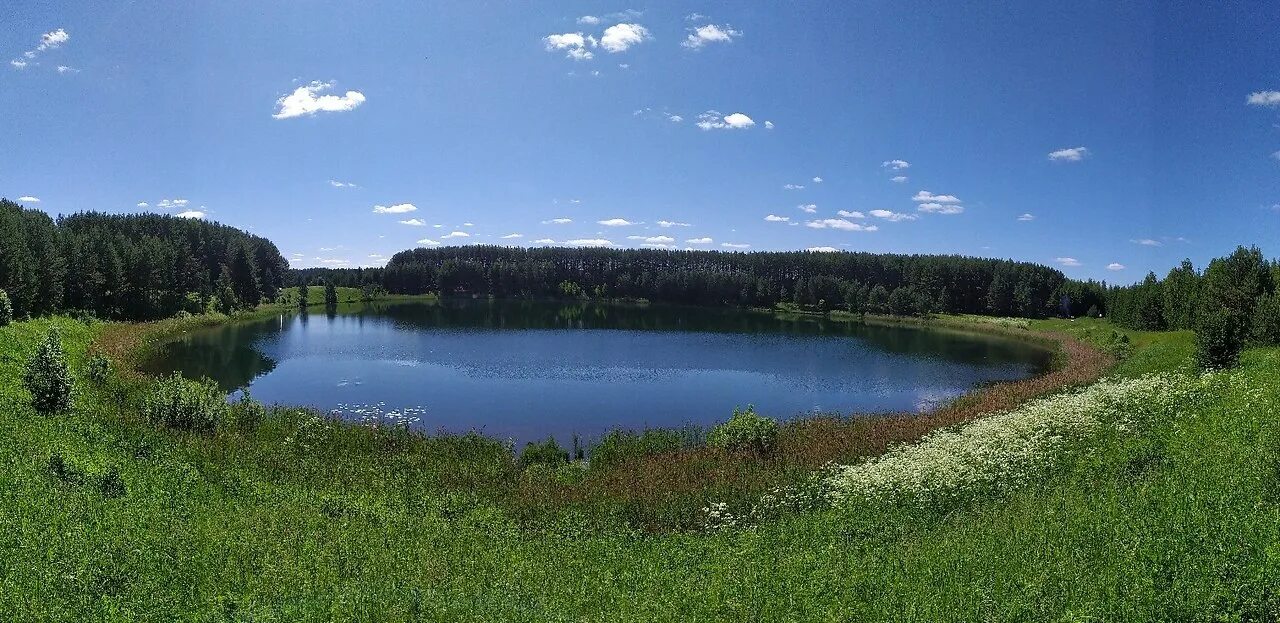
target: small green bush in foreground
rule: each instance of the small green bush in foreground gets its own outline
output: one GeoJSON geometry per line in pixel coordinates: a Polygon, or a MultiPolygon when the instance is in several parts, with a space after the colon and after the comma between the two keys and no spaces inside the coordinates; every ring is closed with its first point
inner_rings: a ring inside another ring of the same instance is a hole
{"type": "Polygon", "coordinates": [[[207,378],[200,381],[192,381],[175,374],[160,380],[144,403],[144,413],[149,422],[176,429],[207,433],[215,431],[219,423],[226,419],[228,406],[222,392],[215,382],[207,378]]]}
{"type": "Polygon", "coordinates": [[[713,428],[707,437],[708,445],[732,451],[748,449],[762,456],[771,454],[775,447],[779,427],[776,421],[756,413],[750,404],[745,410],[736,408],[731,419],[713,428]]]}
{"type": "Polygon", "coordinates": [[[73,382],[61,344],[61,337],[57,327],[52,327],[28,364],[23,379],[24,385],[32,396],[32,406],[40,413],[57,413],[65,410],[70,406],[73,382]]]}
{"type": "Polygon", "coordinates": [[[112,364],[110,359],[102,355],[94,355],[87,361],[85,376],[92,382],[98,384],[102,384],[109,378],[112,368],[112,364]]]}
{"type": "Polygon", "coordinates": [[[529,442],[525,447],[520,458],[521,465],[527,467],[540,464],[554,466],[569,462],[569,453],[557,443],[553,437],[549,437],[545,442],[529,442]]]}

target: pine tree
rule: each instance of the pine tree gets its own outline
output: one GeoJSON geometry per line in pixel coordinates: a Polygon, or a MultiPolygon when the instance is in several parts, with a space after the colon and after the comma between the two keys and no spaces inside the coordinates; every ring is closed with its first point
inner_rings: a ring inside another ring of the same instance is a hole
{"type": "Polygon", "coordinates": [[[338,304],[338,297],[335,285],[334,285],[333,281],[327,281],[325,287],[325,306],[330,309],[335,308],[338,304]]]}
{"type": "Polygon", "coordinates": [[[229,271],[231,282],[237,298],[246,308],[254,308],[262,301],[262,293],[257,270],[254,261],[245,244],[237,244],[232,251],[229,271]]]}
{"type": "Polygon", "coordinates": [[[297,286],[297,291],[298,299],[297,304],[299,308],[306,308],[308,304],[309,293],[307,284],[304,281],[297,286]]]}
{"type": "Polygon", "coordinates": [[[219,312],[229,315],[233,313],[238,309],[240,305],[232,284],[232,280],[228,268],[224,265],[215,286],[215,292],[217,299],[217,308],[219,312]]]}
{"type": "Polygon", "coordinates": [[[72,380],[61,345],[60,334],[56,327],[52,327],[32,358],[28,362],[24,376],[24,386],[32,396],[32,406],[40,413],[56,413],[66,410],[71,404],[72,380]]]}

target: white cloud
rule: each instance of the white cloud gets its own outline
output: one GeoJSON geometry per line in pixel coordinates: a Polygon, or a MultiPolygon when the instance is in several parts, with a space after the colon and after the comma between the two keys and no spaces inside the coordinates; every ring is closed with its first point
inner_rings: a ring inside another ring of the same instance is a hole
{"type": "Polygon", "coordinates": [[[742,249],[749,248],[751,244],[739,243],[733,243],[725,242],[720,244],[721,246],[727,248],[742,249]]]}
{"type": "Polygon", "coordinates": [[[72,73],[78,73],[81,71],[70,66],[62,65],[58,65],[56,68],[57,72],[61,74],[72,73]]]}
{"type": "Polygon", "coordinates": [[[1147,238],[1143,238],[1141,239],[1131,239],[1130,242],[1140,245],[1145,246],[1162,246],[1161,242],[1153,239],[1147,238]]]}
{"type": "Polygon", "coordinates": [[[825,180],[820,176],[816,176],[811,179],[815,183],[821,183],[825,180]]]}
{"type": "Polygon", "coordinates": [[[1280,160],[1280,151],[1276,151],[1271,154],[1274,159],[1280,160]]]}
{"type": "Polygon", "coordinates": [[[1049,160],[1054,161],[1066,161],[1070,162],[1079,161],[1088,156],[1090,152],[1086,147],[1065,148],[1050,152],[1048,155],[1049,160]]]}
{"type": "Polygon", "coordinates": [[[404,220],[399,221],[400,224],[410,226],[421,227],[427,224],[424,220],[413,218],[412,219],[404,220]]]}
{"type": "Polygon", "coordinates": [[[664,220],[660,220],[655,223],[659,226],[664,228],[675,227],[689,227],[691,223],[668,221],[664,220]]]}
{"type": "Polygon", "coordinates": [[[202,219],[206,216],[205,212],[197,210],[187,210],[174,215],[179,218],[198,219],[202,219]]]}
{"type": "Polygon", "coordinates": [[[696,21],[709,19],[709,17],[705,15],[695,12],[685,15],[685,19],[688,21],[696,21]]]}
{"type": "Polygon", "coordinates": [[[612,241],[605,239],[574,239],[566,241],[566,244],[573,246],[586,246],[590,247],[609,246],[615,246],[612,241]]]}
{"type": "Polygon", "coordinates": [[[891,178],[891,181],[898,183],[904,183],[910,179],[906,176],[896,176],[891,178]]]}
{"type": "Polygon", "coordinates": [[[1252,93],[1247,96],[1246,102],[1248,105],[1263,106],[1272,106],[1270,107],[1280,106],[1280,91],[1261,91],[1252,93]]]}
{"type": "Polygon", "coordinates": [[[501,239],[514,239],[523,238],[523,234],[517,233],[512,233],[502,236],[501,235],[501,239]]]}
{"type": "Polygon", "coordinates": [[[1071,267],[1077,267],[1083,265],[1076,258],[1070,257],[1059,257],[1054,259],[1056,262],[1064,266],[1071,267]]]}
{"type": "Polygon", "coordinates": [[[590,15],[586,15],[580,17],[576,20],[578,24],[583,25],[596,25],[600,24],[602,20],[598,17],[590,15]]]}
{"type": "Polygon", "coordinates": [[[664,113],[669,121],[676,123],[680,123],[685,119],[681,116],[676,114],[664,113]]]}
{"type": "Polygon", "coordinates": [[[747,114],[737,112],[722,117],[718,111],[710,110],[698,115],[697,127],[704,130],[721,129],[748,129],[756,124],[747,114]]]}
{"type": "Polygon", "coordinates": [[[772,222],[787,222],[791,220],[790,217],[774,215],[775,214],[770,214],[763,218],[765,221],[772,222]]]}
{"type": "Polygon", "coordinates": [[[917,207],[918,211],[947,215],[961,214],[965,209],[963,206],[954,204],[945,204],[934,202],[921,203],[917,207]]]}
{"type": "Polygon", "coordinates": [[[849,218],[855,218],[862,219],[866,217],[862,212],[858,211],[853,211],[841,210],[837,212],[838,216],[849,218]]]}
{"type": "Polygon", "coordinates": [[[802,204],[797,206],[797,209],[810,214],[816,213],[817,209],[816,204],[802,204]]]}
{"type": "Polygon", "coordinates": [[[608,219],[597,221],[598,224],[609,227],[616,227],[637,225],[643,223],[632,222],[622,218],[611,218],[613,219],[608,219]]]}
{"type": "Polygon", "coordinates": [[[1113,271],[1117,271],[1124,270],[1126,267],[1122,264],[1113,262],[1107,265],[1107,270],[1113,271]]]}
{"type": "Polygon", "coordinates": [[[698,245],[705,244],[709,244],[713,243],[713,239],[709,237],[702,237],[700,238],[695,238],[684,240],[688,244],[694,244],[698,245]]]}
{"type": "Polygon", "coordinates": [[[31,59],[35,59],[38,54],[46,50],[59,48],[63,44],[70,40],[70,36],[68,32],[61,28],[41,35],[41,41],[34,49],[27,51],[22,54],[22,58],[11,60],[10,64],[17,69],[22,69],[26,67],[31,59]]]}
{"type": "Polygon", "coordinates": [[[675,242],[675,238],[663,235],[650,237],[642,236],[628,236],[628,240],[635,240],[642,241],[647,244],[659,244],[666,245],[675,242]]]}
{"type": "Polygon", "coordinates": [[[19,69],[23,69],[27,66],[27,62],[20,59],[14,59],[9,62],[14,68],[19,69]]]}
{"type": "Polygon", "coordinates": [[[469,233],[461,231],[453,231],[440,237],[443,239],[460,238],[464,238],[471,237],[469,233]]]}
{"type": "Polygon", "coordinates": [[[465,222],[464,221],[463,226],[468,227],[473,227],[474,225],[474,223],[470,222],[465,222]]]}
{"type": "Polygon", "coordinates": [[[567,58],[580,61],[593,59],[594,54],[587,49],[588,43],[593,43],[594,39],[589,40],[580,32],[573,33],[553,34],[543,38],[546,51],[564,50],[567,58]]]}
{"type": "Polygon", "coordinates": [[[912,197],[912,201],[921,202],[946,203],[961,203],[961,200],[952,195],[936,195],[926,190],[922,190],[912,197]]]}
{"type": "Polygon", "coordinates": [[[389,206],[375,205],[373,209],[373,213],[380,214],[399,214],[412,212],[417,210],[417,207],[409,203],[406,203],[389,206]]]}
{"type": "Polygon", "coordinates": [[[742,36],[742,32],[734,29],[727,25],[721,26],[713,24],[705,24],[694,29],[681,44],[684,47],[696,50],[706,45],[719,42],[730,43],[734,39],[742,36]]]}
{"type": "Polygon", "coordinates": [[[315,114],[319,112],[343,112],[352,110],[364,103],[366,99],[360,91],[348,91],[342,96],[320,94],[333,87],[334,83],[315,81],[306,86],[299,87],[290,94],[279,98],[276,102],[278,109],[272,116],[276,119],[284,119],[315,114]]]}
{"type": "Polygon", "coordinates": [[[835,229],[847,231],[864,231],[869,232],[878,231],[878,226],[866,226],[843,219],[822,219],[820,220],[812,220],[805,223],[806,227],[817,229],[835,229]]]}
{"type": "Polygon", "coordinates": [[[774,129],[775,125],[772,121],[766,120],[764,124],[765,129],[770,130],[774,129]]]}
{"type": "Polygon", "coordinates": [[[895,159],[882,162],[882,167],[894,170],[901,170],[909,168],[911,166],[909,162],[899,159],[895,159]]]}
{"type": "Polygon", "coordinates": [[[42,200],[36,197],[27,195],[29,196],[22,196],[17,199],[21,202],[34,203],[38,203],[42,200]]]}
{"type": "Polygon", "coordinates": [[[540,222],[545,225],[550,224],[569,224],[573,222],[571,218],[555,218],[547,220],[540,222]]]}
{"type": "Polygon", "coordinates": [[[626,63],[621,63],[617,65],[620,69],[624,69],[625,70],[630,68],[630,65],[626,63]]]}
{"type": "Polygon", "coordinates": [[[606,29],[599,40],[599,45],[610,53],[617,53],[622,52],[635,45],[652,38],[646,28],[638,24],[628,23],[620,23],[606,29]]]}
{"type": "Polygon", "coordinates": [[[1026,222],[1031,221],[1035,219],[1034,215],[1030,213],[1025,213],[1018,216],[1017,219],[1019,221],[1026,222]]]}
{"type": "Polygon", "coordinates": [[[813,252],[838,252],[839,249],[829,246],[819,246],[815,247],[810,247],[806,249],[806,251],[813,252]]]}
{"type": "Polygon", "coordinates": [[[536,244],[555,244],[555,240],[548,238],[541,238],[543,239],[538,239],[533,242],[536,244]]]}
{"type": "Polygon", "coordinates": [[[869,214],[874,217],[896,222],[908,220],[915,220],[919,217],[915,215],[902,213],[897,213],[888,210],[879,209],[875,210],[871,210],[869,214]]]}
{"type": "Polygon", "coordinates": [[[788,183],[783,186],[784,189],[789,190],[798,190],[806,188],[804,185],[800,185],[788,183]]]}
{"type": "Polygon", "coordinates": [[[360,187],[357,184],[349,182],[344,182],[336,180],[331,179],[327,182],[333,187],[338,188],[356,188],[360,187]]]}
{"type": "Polygon", "coordinates": [[[423,238],[425,239],[418,240],[416,244],[427,246],[438,246],[442,243],[428,238],[423,238]]]}
{"type": "Polygon", "coordinates": [[[181,199],[162,199],[156,206],[161,209],[178,208],[183,208],[187,206],[190,200],[179,198],[181,199]]]}
{"type": "Polygon", "coordinates": [[[136,205],[137,208],[148,208],[149,204],[145,202],[138,202],[136,205]]]}

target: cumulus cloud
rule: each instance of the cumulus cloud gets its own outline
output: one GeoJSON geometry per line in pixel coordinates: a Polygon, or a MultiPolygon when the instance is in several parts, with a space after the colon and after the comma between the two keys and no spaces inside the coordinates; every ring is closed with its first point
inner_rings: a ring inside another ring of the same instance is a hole
{"type": "Polygon", "coordinates": [[[38,203],[41,201],[38,197],[27,195],[29,196],[22,196],[17,199],[21,202],[32,203],[38,203]]]}
{"type": "Polygon", "coordinates": [[[703,130],[724,129],[748,129],[756,124],[747,114],[737,112],[722,116],[718,111],[710,110],[698,115],[697,127],[703,130]]]}
{"type": "Polygon", "coordinates": [[[574,239],[566,241],[566,244],[573,246],[596,247],[601,247],[614,246],[614,243],[610,240],[596,238],[598,239],[574,239]]]}
{"type": "Polygon", "coordinates": [[[658,244],[665,245],[675,242],[675,239],[671,237],[663,235],[646,237],[647,236],[640,236],[639,235],[626,237],[630,240],[642,241],[646,244],[654,245],[658,244]]]}
{"type": "Polygon", "coordinates": [[[869,232],[878,231],[878,226],[866,226],[843,219],[821,219],[819,220],[812,220],[805,223],[806,227],[817,229],[836,229],[846,231],[862,231],[869,232]]]}
{"type": "Polygon", "coordinates": [[[912,201],[921,202],[944,203],[951,203],[955,204],[962,203],[960,199],[953,195],[936,195],[927,190],[921,190],[912,197],[912,201]]]}
{"type": "Polygon", "coordinates": [[[399,214],[412,212],[417,210],[417,207],[409,203],[403,203],[390,206],[375,205],[373,209],[373,213],[380,214],[399,214]]]}
{"type": "Polygon", "coordinates": [[[1069,162],[1080,161],[1089,155],[1089,151],[1086,147],[1080,146],[1081,147],[1066,148],[1053,151],[1048,154],[1048,159],[1052,161],[1065,161],[1069,162]]]}
{"type": "Polygon", "coordinates": [[[773,122],[766,120],[764,124],[765,129],[770,130],[774,129],[775,126],[773,122]]]}
{"type": "Polygon", "coordinates": [[[596,25],[600,24],[602,20],[599,17],[590,15],[585,15],[580,17],[576,20],[578,24],[583,25],[596,25]]]}
{"type": "Polygon", "coordinates": [[[598,224],[609,227],[631,226],[640,224],[642,223],[632,222],[622,218],[611,218],[613,219],[608,219],[597,221],[598,224]]]}
{"type": "Polygon", "coordinates": [[[543,40],[547,51],[564,51],[567,57],[578,61],[591,60],[595,55],[588,49],[588,45],[595,45],[595,39],[586,37],[580,32],[547,35],[543,40]]]}
{"type": "Polygon", "coordinates": [[[539,239],[532,241],[536,244],[555,244],[555,240],[548,238],[539,239]]]}
{"type": "Polygon", "coordinates": [[[945,204],[934,202],[919,203],[917,209],[918,211],[947,215],[961,214],[965,209],[963,206],[954,204],[945,204]]]}
{"type": "Polygon", "coordinates": [[[545,220],[540,222],[545,225],[550,224],[569,224],[573,222],[571,218],[556,218],[545,220]]]}
{"type": "Polygon", "coordinates": [[[790,217],[774,215],[775,214],[770,214],[763,218],[765,221],[772,222],[787,222],[791,220],[790,217]]]}
{"type": "Polygon", "coordinates": [[[1145,246],[1162,246],[1162,243],[1160,241],[1148,238],[1142,238],[1140,239],[1131,239],[1130,242],[1140,245],[1145,246]]]}
{"type": "Polygon", "coordinates": [[[187,210],[174,215],[179,218],[194,219],[202,219],[206,216],[205,212],[198,210],[187,210]]]}
{"type": "Polygon", "coordinates": [[[1030,213],[1025,213],[1018,216],[1017,219],[1019,221],[1026,222],[1031,221],[1035,219],[1034,215],[1030,213]]]}
{"type": "Polygon", "coordinates": [[[830,246],[818,246],[814,247],[808,247],[805,251],[814,252],[823,252],[827,253],[832,252],[838,252],[839,249],[830,246]]]}
{"type": "Polygon", "coordinates": [[[1271,107],[1280,106],[1280,91],[1269,90],[1271,91],[1261,91],[1252,93],[1247,96],[1246,102],[1248,105],[1261,106],[1267,106],[1271,107]]]}
{"type": "Polygon", "coordinates": [[[681,115],[668,113],[664,113],[664,114],[668,120],[674,123],[680,123],[685,119],[681,115]]]}
{"type": "Polygon", "coordinates": [[[1107,265],[1107,270],[1113,271],[1117,271],[1124,270],[1126,267],[1122,264],[1113,262],[1107,265]]]}
{"type": "Polygon", "coordinates": [[[1064,266],[1071,267],[1077,267],[1082,265],[1080,261],[1075,258],[1071,257],[1059,257],[1054,259],[1056,262],[1064,266]]]}
{"type": "Polygon", "coordinates": [[[892,170],[901,170],[909,168],[911,166],[909,162],[899,159],[883,161],[882,166],[884,168],[888,168],[892,170]]]}
{"type": "Polygon", "coordinates": [[[435,240],[427,238],[423,239],[419,240],[418,239],[417,244],[425,246],[439,246],[441,243],[435,240]]]}
{"type": "Polygon", "coordinates": [[[684,240],[688,244],[701,245],[706,244],[710,244],[714,242],[712,238],[708,237],[701,237],[699,238],[694,238],[684,240]]]}
{"type": "Polygon", "coordinates": [[[891,178],[891,182],[900,183],[904,183],[910,179],[906,176],[895,176],[891,178]]]}
{"type": "Polygon", "coordinates": [[[402,220],[397,222],[403,225],[419,227],[425,226],[427,223],[421,219],[413,218],[412,219],[402,220]]]}
{"type": "Polygon", "coordinates": [[[623,52],[633,46],[651,38],[648,30],[642,25],[631,23],[620,23],[606,29],[599,40],[599,46],[611,53],[623,52]]]}
{"type": "Polygon", "coordinates": [[[137,208],[148,208],[149,204],[145,202],[138,202],[136,205],[137,208]]]}
{"type": "Polygon", "coordinates": [[[502,236],[501,235],[501,239],[515,239],[522,238],[524,234],[516,233],[512,233],[502,236]]]}
{"type": "Polygon", "coordinates": [[[365,96],[359,91],[347,91],[344,95],[322,94],[332,88],[335,83],[315,81],[308,85],[299,87],[290,94],[279,98],[276,103],[278,109],[272,116],[276,119],[283,119],[313,115],[320,112],[343,112],[353,110],[365,102],[365,96]]]}
{"type": "Polygon", "coordinates": [[[181,199],[163,199],[155,206],[161,209],[179,208],[183,208],[187,206],[190,200],[179,198],[181,199]]]}
{"type": "Polygon", "coordinates": [[[470,237],[469,233],[461,231],[453,231],[440,237],[443,239],[462,238],[470,237]]]}
{"type": "Polygon", "coordinates": [[[862,219],[866,217],[861,211],[857,211],[839,210],[836,215],[847,218],[855,218],[862,219]]]}
{"type": "Polygon", "coordinates": [[[50,49],[56,49],[71,39],[69,33],[61,27],[53,31],[42,34],[40,43],[36,47],[31,50],[24,52],[21,57],[10,61],[10,64],[17,69],[23,69],[34,59],[41,53],[50,49]]]}
{"type": "Polygon", "coordinates": [[[750,244],[740,243],[733,243],[725,242],[720,245],[725,248],[742,249],[750,248],[750,244]]]}
{"type": "Polygon", "coordinates": [[[812,182],[817,183],[821,183],[825,180],[820,176],[816,176],[812,178],[812,182]]]}
{"type": "Polygon", "coordinates": [[[817,209],[816,204],[802,204],[797,206],[797,209],[810,214],[816,213],[817,209]]]}
{"type": "Polygon", "coordinates": [[[696,50],[712,43],[731,43],[734,39],[742,36],[742,32],[734,29],[727,25],[706,24],[693,29],[681,44],[684,47],[696,50]]]}
{"type": "Polygon", "coordinates": [[[665,220],[660,220],[655,223],[659,226],[664,228],[675,227],[689,227],[691,223],[669,221],[665,220]]]}
{"type": "Polygon", "coordinates": [[[908,220],[915,220],[919,217],[915,215],[902,213],[897,213],[888,210],[879,209],[875,210],[871,210],[869,214],[874,217],[896,222],[908,220]]]}

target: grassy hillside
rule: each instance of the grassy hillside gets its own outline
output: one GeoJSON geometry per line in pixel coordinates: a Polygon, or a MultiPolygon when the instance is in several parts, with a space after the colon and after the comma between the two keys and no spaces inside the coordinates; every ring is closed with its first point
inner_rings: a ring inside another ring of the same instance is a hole
{"type": "MultiPolygon", "coordinates": [[[[740,526],[644,534],[608,517],[558,515],[530,525],[503,502],[523,477],[502,445],[474,437],[426,438],[392,430],[336,426],[301,410],[277,410],[257,428],[227,427],[211,437],[160,430],[141,422],[137,405],[146,387],[119,379],[101,387],[78,381],[75,410],[60,416],[40,416],[31,411],[20,386],[21,366],[49,324],[58,324],[77,372],[89,341],[104,327],[59,319],[21,323],[0,331],[0,545],[0,617],[7,621],[117,620],[270,621],[996,620],[1271,620],[1280,610],[1280,427],[1274,417],[1280,399],[1280,350],[1249,350],[1239,370],[1205,377],[1182,372],[1190,350],[1189,335],[1130,333],[1133,352],[1103,385],[1071,398],[1020,407],[1007,422],[1031,433],[983,435],[984,452],[947,454],[968,478],[942,483],[936,464],[924,462],[928,449],[966,443],[964,436],[925,438],[920,451],[890,454],[877,474],[903,484],[894,494],[871,499],[829,477],[785,492],[800,510],[774,503],[780,510],[764,520],[708,521],[740,526]],[[125,496],[105,497],[97,481],[112,466],[124,476],[125,496]],[[55,452],[70,466],[59,478],[48,467],[55,452]]],[[[1112,328],[1096,320],[1032,324],[1108,345],[1112,328]]],[[[866,480],[867,467],[845,475],[866,480]]]]}

